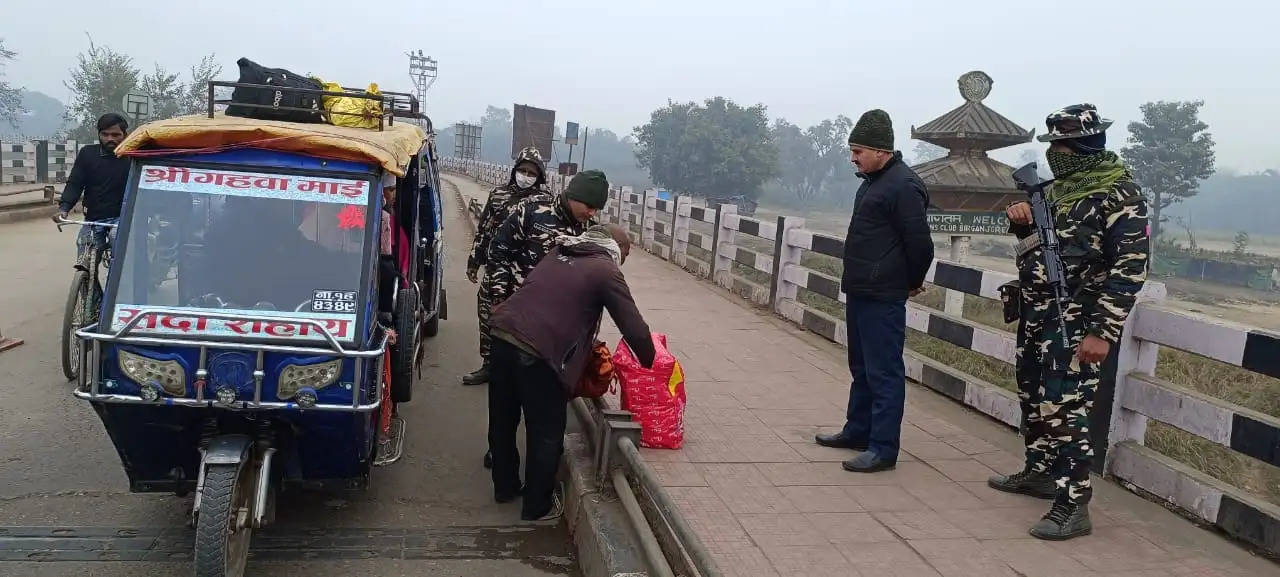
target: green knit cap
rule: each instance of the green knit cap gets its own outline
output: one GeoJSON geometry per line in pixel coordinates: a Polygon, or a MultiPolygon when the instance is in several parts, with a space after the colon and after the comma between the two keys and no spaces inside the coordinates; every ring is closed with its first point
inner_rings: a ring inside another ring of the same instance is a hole
{"type": "Polygon", "coordinates": [[[606,175],[598,170],[586,170],[574,176],[568,185],[565,195],[568,199],[579,201],[598,210],[603,209],[608,200],[609,186],[606,175]]]}
{"type": "Polygon", "coordinates": [[[891,119],[885,111],[878,109],[874,109],[864,113],[857,122],[850,134],[848,140],[849,144],[889,152],[894,151],[894,137],[891,119]]]}

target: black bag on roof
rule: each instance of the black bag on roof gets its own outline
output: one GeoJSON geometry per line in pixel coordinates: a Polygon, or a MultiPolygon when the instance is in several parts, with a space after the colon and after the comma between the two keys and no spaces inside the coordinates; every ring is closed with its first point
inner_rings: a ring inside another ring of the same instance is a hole
{"type": "MultiPolygon", "coordinates": [[[[237,87],[233,91],[230,104],[225,113],[230,116],[294,122],[325,123],[321,96],[317,94],[305,94],[292,91],[237,87]],[[312,111],[288,110],[279,107],[305,108],[312,111]],[[271,108],[242,106],[237,104],[254,104],[271,108]]],[[[299,88],[315,90],[323,90],[321,83],[309,77],[297,74],[285,69],[264,67],[246,58],[240,58],[237,62],[239,69],[239,83],[268,85],[286,88],[299,88]]]]}

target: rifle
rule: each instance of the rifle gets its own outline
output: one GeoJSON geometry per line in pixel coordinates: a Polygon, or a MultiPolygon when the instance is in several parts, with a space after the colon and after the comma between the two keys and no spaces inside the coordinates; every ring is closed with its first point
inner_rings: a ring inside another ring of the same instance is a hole
{"type": "MultiPolygon", "coordinates": [[[[1060,252],[1059,240],[1056,234],[1053,207],[1045,198],[1045,189],[1053,180],[1041,180],[1037,171],[1037,166],[1034,162],[1017,169],[1012,175],[1017,188],[1028,194],[1033,220],[1033,224],[1039,237],[1048,281],[1053,292],[1059,324],[1061,343],[1064,351],[1070,351],[1070,340],[1064,311],[1071,298],[1068,289],[1060,252]]],[[[1073,369],[1079,366],[1074,357],[1071,363],[1073,369]]]]}

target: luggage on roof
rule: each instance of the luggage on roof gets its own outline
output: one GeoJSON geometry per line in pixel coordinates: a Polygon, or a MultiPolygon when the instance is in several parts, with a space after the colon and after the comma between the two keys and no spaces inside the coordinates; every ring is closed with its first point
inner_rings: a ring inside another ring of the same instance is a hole
{"type": "Polygon", "coordinates": [[[239,84],[265,85],[281,89],[241,86],[235,87],[231,97],[231,103],[226,110],[227,116],[310,123],[326,122],[320,94],[301,91],[295,89],[322,91],[325,87],[317,80],[280,68],[270,68],[262,66],[246,58],[240,58],[237,62],[239,69],[239,84]]]}

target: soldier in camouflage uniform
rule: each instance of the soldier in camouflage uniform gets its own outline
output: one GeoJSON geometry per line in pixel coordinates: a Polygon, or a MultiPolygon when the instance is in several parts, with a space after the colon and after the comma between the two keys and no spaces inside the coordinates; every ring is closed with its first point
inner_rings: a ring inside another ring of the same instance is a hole
{"type": "Polygon", "coordinates": [[[489,249],[489,274],[492,284],[492,305],[496,307],[522,285],[526,277],[543,257],[555,246],[555,239],[560,236],[578,236],[594,223],[593,219],[597,211],[603,209],[608,199],[608,183],[604,172],[589,169],[575,176],[562,195],[541,194],[530,196],[516,206],[495,233],[489,249]]]}
{"type": "Polygon", "coordinates": [[[518,155],[507,184],[492,190],[479,217],[472,249],[467,262],[467,276],[471,282],[480,284],[478,295],[478,310],[480,352],[483,362],[482,367],[463,377],[463,385],[478,385],[486,383],[489,377],[489,355],[491,340],[488,327],[492,301],[488,259],[488,250],[494,233],[518,203],[529,196],[547,193],[544,163],[538,149],[526,146],[518,155]],[[485,274],[481,277],[480,268],[485,266],[485,274]]]}
{"type": "MultiPolygon", "coordinates": [[[[496,308],[516,291],[540,260],[553,249],[559,236],[579,236],[594,223],[593,216],[607,204],[609,184],[604,173],[597,170],[586,170],[573,177],[564,194],[537,194],[530,196],[511,208],[505,221],[496,229],[490,242],[486,271],[487,292],[492,307],[496,308]]],[[[488,451],[484,457],[484,466],[492,466],[492,455],[488,451]]],[[[494,406],[494,400],[490,399],[490,407],[494,406]]]]}
{"type": "Polygon", "coordinates": [[[1147,209],[1142,193],[1117,154],[1105,149],[1105,131],[1112,121],[1101,118],[1092,104],[1079,104],[1051,113],[1046,120],[1048,132],[1039,139],[1051,144],[1046,156],[1056,180],[1047,195],[1055,221],[1065,276],[1072,299],[1063,312],[1071,346],[1064,351],[1056,309],[1028,202],[1018,202],[1007,208],[1012,232],[1019,238],[1018,257],[1020,299],[1016,373],[1025,421],[1026,461],[1022,472],[990,478],[989,485],[995,489],[1055,500],[1051,509],[1029,532],[1038,539],[1063,540],[1092,533],[1087,507],[1092,494],[1089,475],[1092,456],[1089,416],[1104,361],[1115,347],[1137,295],[1145,281],[1149,247],[1147,209]]]}

